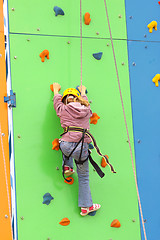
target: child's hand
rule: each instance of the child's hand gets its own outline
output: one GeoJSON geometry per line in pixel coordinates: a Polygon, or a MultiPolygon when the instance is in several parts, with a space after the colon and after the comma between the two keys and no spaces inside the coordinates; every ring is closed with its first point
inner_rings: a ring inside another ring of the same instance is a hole
{"type": "Polygon", "coordinates": [[[86,87],[82,85],[83,86],[79,86],[78,88],[81,93],[81,95],[85,95],[86,89],[86,87]]]}
{"type": "Polygon", "coordinates": [[[53,83],[53,88],[54,94],[55,94],[59,92],[61,88],[60,84],[56,83],[53,83]]]}

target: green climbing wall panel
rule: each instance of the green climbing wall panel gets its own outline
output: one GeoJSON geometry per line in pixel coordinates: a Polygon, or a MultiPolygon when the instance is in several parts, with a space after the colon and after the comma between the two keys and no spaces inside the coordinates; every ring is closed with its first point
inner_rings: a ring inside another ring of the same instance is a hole
{"type": "MultiPolygon", "coordinates": [[[[53,108],[52,98],[53,94],[50,90],[50,83],[59,82],[62,87],[61,94],[67,87],[76,87],[80,82],[80,45],[79,14],[79,1],[56,1],[48,3],[40,1],[22,3],[18,1],[12,7],[12,1],[9,1],[10,9],[14,6],[15,10],[10,12],[10,31],[18,34],[10,33],[10,43],[12,87],[17,97],[17,106],[13,113],[14,135],[16,180],[17,208],[18,233],[19,239],[26,240],[30,239],[41,240],[49,238],[59,240],[66,238],[73,239],[88,239],[97,240],[100,236],[104,239],[122,240],[140,240],[139,215],[136,191],[127,136],[119,91],[110,39],[100,39],[100,37],[109,37],[109,33],[103,3],[82,2],[84,11],[94,11],[91,14],[93,26],[83,26],[84,36],[91,36],[96,38],[83,38],[83,84],[88,88],[88,98],[92,101],[91,105],[92,111],[97,113],[101,117],[97,125],[91,125],[91,132],[95,136],[98,145],[103,153],[108,155],[118,174],[112,174],[107,166],[104,170],[106,176],[101,180],[90,165],[90,186],[94,203],[99,203],[103,206],[94,217],[89,216],[81,217],[78,205],[78,181],[76,173],[74,177],[75,183],[71,186],[64,183],[61,172],[62,157],[60,152],[52,151],[52,142],[54,138],[58,138],[62,131],[59,120],[53,108]],[[55,18],[52,8],[58,4],[68,14],[55,18]],[[38,54],[47,48],[50,53],[50,59],[42,63],[38,54]],[[43,195],[49,191],[54,198],[48,206],[43,204],[43,195]],[[117,218],[121,223],[121,228],[115,229],[110,227],[110,223],[117,218]],[[68,217],[71,222],[69,226],[63,227],[59,223],[63,217],[68,217]],[[103,51],[102,59],[98,61],[92,57],[92,53],[103,51]],[[40,35],[36,30],[37,26],[42,29],[41,34],[47,34],[51,36],[40,35]],[[36,35],[30,35],[21,33],[36,33],[36,35]],[[94,33],[101,32],[99,37],[94,33]],[[20,219],[23,215],[24,220],[20,219]],[[136,222],[132,222],[134,218],[136,222]]],[[[124,104],[133,153],[134,156],[134,148],[132,128],[132,118],[128,67],[127,40],[114,40],[114,44],[116,55],[124,104]]],[[[109,1],[109,11],[114,37],[119,38],[126,38],[126,34],[124,18],[118,18],[118,14],[124,15],[124,1],[119,1],[115,6],[109,1]],[[122,31],[116,21],[121,21],[122,31]],[[122,9],[122,13],[115,9],[122,9]]],[[[93,151],[94,158],[100,164],[101,158],[93,151]]]]}
{"type": "MultiPolygon", "coordinates": [[[[18,0],[17,1],[9,0],[10,32],[19,33],[42,34],[49,35],[72,36],[80,36],[80,0],[72,0],[64,1],[65,0],[45,2],[41,0],[27,1],[26,2],[18,0]],[[58,6],[62,8],[65,12],[65,16],[57,16],[56,18],[53,9],[54,6],[58,6]],[[36,31],[39,27],[40,31],[36,31]],[[12,10],[14,7],[15,11],[12,10]]],[[[103,0],[99,1],[87,0],[88,1],[82,0],[82,16],[84,16],[85,12],[89,12],[91,15],[91,22],[89,26],[83,25],[82,29],[84,37],[110,38],[107,20],[104,4],[103,0]],[[96,34],[98,31],[99,35],[96,34]]],[[[126,39],[125,5],[124,0],[108,0],[107,3],[110,21],[113,37],[119,39],[126,39]]]]}
{"type": "MultiPolygon", "coordinates": [[[[77,206],[78,188],[77,177],[75,174],[75,182],[72,187],[64,183],[61,172],[56,170],[57,165],[61,170],[61,153],[52,151],[52,140],[60,135],[62,130],[57,116],[53,109],[52,102],[53,95],[49,87],[53,81],[59,82],[62,86],[62,91],[69,86],[76,86],[80,80],[80,56],[77,50],[80,45],[80,39],[71,39],[71,45],[66,44],[68,38],[56,38],[37,36],[30,36],[30,42],[27,41],[28,36],[24,36],[20,35],[16,36],[12,35],[10,39],[11,47],[11,58],[12,78],[13,88],[17,95],[17,107],[14,111],[15,158],[16,164],[18,227],[20,238],[27,239],[34,236],[38,239],[44,239],[49,236],[53,239],[62,239],[67,233],[72,240],[79,228],[83,228],[83,232],[78,233],[77,239],[81,239],[83,235],[88,233],[88,227],[93,227],[90,235],[91,239],[97,239],[100,233],[103,237],[117,239],[127,239],[129,235],[131,239],[139,239],[139,224],[138,207],[134,180],[131,163],[129,149],[116,77],[112,52],[111,47],[106,46],[106,40],[92,39],[85,39],[83,42],[84,58],[83,64],[84,68],[83,75],[83,80],[89,91],[88,96],[92,102],[91,106],[93,111],[98,113],[101,118],[96,126],[91,126],[91,131],[96,138],[99,145],[103,153],[108,154],[118,174],[112,174],[107,167],[105,170],[106,174],[105,179],[100,179],[90,166],[90,183],[94,202],[98,202],[102,204],[101,210],[93,217],[88,216],[84,218],[79,215],[79,209],[77,206]],[[44,48],[47,48],[50,52],[50,59],[42,63],[38,55],[44,48]],[[42,197],[46,192],[50,192],[54,198],[50,205],[48,206],[42,204],[42,197]],[[104,52],[101,61],[95,60],[92,56],[93,50],[100,48],[104,52]],[[109,225],[111,221],[116,218],[120,219],[122,226],[120,229],[111,229],[109,225]],[[71,224],[65,228],[59,225],[59,221],[64,217],[68,217],[71,221],[71,224]],[[137,219],[134,224],[131,219],[137,219]],[[19,219],[24,215],[24,220],[19,219]],[[17,57],[16,61],[14,58],[15,54],[17,57]],[[55,49],[51,46],[56,46],[55,49]]],[[[132,127],[127,58],[127,51],[124,57],[124,49],[127,49],[126,42],[115,41],[115,50],[123,49],[123,60],[126,64],[123,66],[120,58],[121,54],[117,55],[122,89],[130,132],[131,140],[133,143],[132,134],[132,127]]],[[[101,158],[93,152],[95,158],[100,163],[101,158]]]]}

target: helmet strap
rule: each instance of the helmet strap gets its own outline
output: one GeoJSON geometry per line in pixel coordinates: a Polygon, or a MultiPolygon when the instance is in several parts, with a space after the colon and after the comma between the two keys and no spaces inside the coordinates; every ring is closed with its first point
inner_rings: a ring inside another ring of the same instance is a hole
{"type": "Polygon", "coordinates": [[[74,101],[74,96],[70,95],[67,95],[66,100],[66,104],[68,104],[68,101],[69,99],[73,99],[74,101]]]}

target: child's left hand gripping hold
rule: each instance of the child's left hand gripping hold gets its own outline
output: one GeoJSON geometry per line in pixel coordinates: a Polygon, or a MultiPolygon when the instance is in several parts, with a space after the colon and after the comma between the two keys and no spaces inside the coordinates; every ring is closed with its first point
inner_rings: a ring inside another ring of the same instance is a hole
{"type": "Polygon", "coordinates": [[[54,84],[53,82],[53,89],[54,95],[57,94],[58,94],[58,93],[61,89],[61,88],[60,84],[55,82],[54,84]]]}

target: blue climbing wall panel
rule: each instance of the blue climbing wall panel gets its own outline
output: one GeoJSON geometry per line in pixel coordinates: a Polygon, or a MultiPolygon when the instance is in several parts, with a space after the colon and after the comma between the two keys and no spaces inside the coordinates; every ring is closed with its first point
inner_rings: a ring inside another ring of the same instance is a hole
{"type": "Polygon", "coordinates": [[[127,24],[128,40],[132,40],[151,41],[159,41],[160,39],[160,31],[158,30],[151,33],[149,33],[147,26],[150,22],[155,21],[159,22],[160,14],[160,6],[157,1],[153,1],[149,0],[147,1],[143,0],[139,1],[140,0],[130,1],[126,0],[126,16],[127,24]]]}
{"type": "MultiPolygon", "coordinates": [[[[160,233],[160,229],[158,224],[159,220],[160,206],[159,202],[160,196],[159,190],[160,182],[159,174],[160,166],[160,129],[159,125],[160,119],[160,110],[159,106],[160,98],[160,88],[156,87],[152,81],[152,79],[159,71],[160,61],[159,63],[160,41],[160,31],[158,26],[157,31],[150,33],[147,27],[148,23],[154,20],[159,21],[160,17],[160,6],[157,1],[126,1],[126,16],[127,20],[128,42],[129,66],[132,104],[133,122],[134,130],[135,150],[137,173],[138,183],[144,218],[146,221],[145,225],[146,229],[147,239],[152,240],[159,239],[160,233]],[[139,41],[132,41],[137,40],[139,41]]],[[[141,225],[142,240],[144,239],[143,230],[141,225]]]]}

